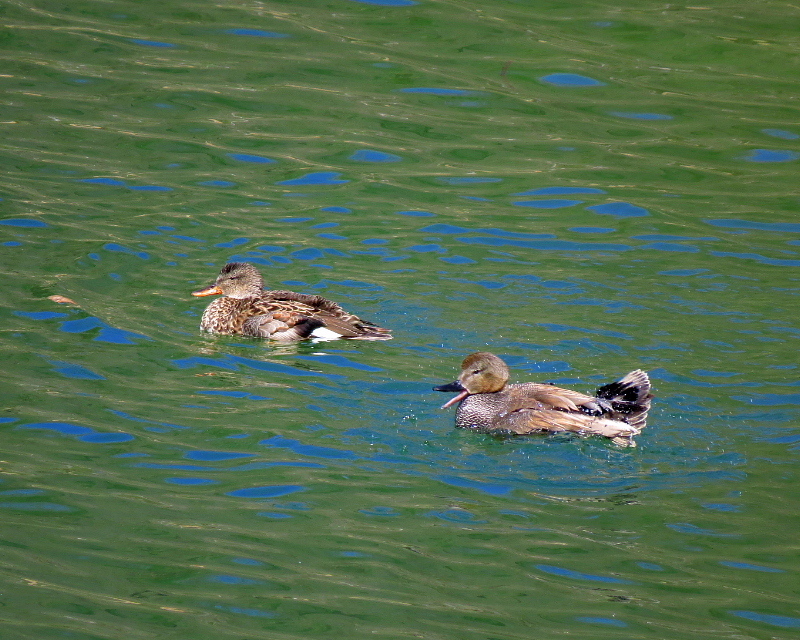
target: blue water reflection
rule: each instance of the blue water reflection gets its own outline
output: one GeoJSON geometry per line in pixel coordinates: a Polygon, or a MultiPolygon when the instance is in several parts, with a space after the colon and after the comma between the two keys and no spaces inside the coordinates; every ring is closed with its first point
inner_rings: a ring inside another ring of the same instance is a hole
{"type": "Polygon", "coordinates": [[[606,86],[604,82],[594,79],[590,77],[572,73],[554,73],[539,78],[544,82],[558,86],[577,87],[585,87],[606,86]]]}
{"type": "Polygon", "coordinates": [[[193,477],[172,477],[170,478],[165,478],[164,481],[169,484],[173,484],[177,485],[190,487],[191,486],[205,486],[217,484],[220,482],[213,479],[193,477]]]}
{"type": "Polygon", "coordinates": [[[397,91],[404,93],[423,94],[442,96],[472,96],[483,95],[483,92],[477,91],[457,89],[430,87],[416,87],[414,88],[408,88],[398,89],[397,91]]]}
{"type": "Polygon", "coordinates": [[[276,160],[263,156],[256,155],[252,154],[236,153],[228,153],[227,156],[231,158],[243,162],[256,163],[265,164],[278,162],[276,160]]]}
{"type": "Polygon", "coordinates": [[[780,150],[754,149],[746,155],[741,158],[750,162],[767,163],[776,162],[774,163],[794,161],[800,158],[800,152],[780,150]]]}
{"type": "Polygon", "coordinates": [[[150,40],[130,38],[128,40],[131,42],[144,46],[160,48],[177,48],[177,44],[150,40]]]}
{"type": "Polygon", "coordinates": [[[90,178],[80,180],[80,182],[91,184],[99,184],[111,186],[126,186],[125,182],[117,179],[107,178],[90,178]]]}
{"type": "Polygon", "coordinates": [[[796,617],[781,615],[760,613],[746,610],[733,610],[729,611],[732,615],[753,621],[765,623],[769,625],[784,628],[800,628],[800,618],[796,617]]]}
{"type": "Polygon", "coordinates": [[[601,227],[572,227],[568,230],[579,233],[612,233],[617,230],[613,228],[601,227]]]}
{"type": "Polygon", "coordinates": [[[126,253],[140,258],[144,260],[150,259],[150,255],[146,252],[133,250],[123,245],[116,243],[108,243],[103,245],[103,249],[112,252],[126,253]]]}
{"type": "Polygon", "coordinates": [[[241,238],[236,238],[230,241],[215,244],[214,246],[220,248],[232,248],[246,244],[250,242],[250,238],[243,237],[241,238]]]}
{"type": "Polygon", "coordinates": [[[36,320],[46,320],[63,318],[68,317],[68,314],[59,312],[44,311],[34,312],[14,311],[13,314],[18,316],[36,320]]]}
{"type": "Polygon", "coordinates": [[[287,38],[291,36],[289,34],[250,28],[232,28],[230,29],[224,30],[224,33],[253,37],[274,38],[287,38]]]}
{"type": "Polygon", "coordinates": [[[432,517],[451,523],[476,525],[481,524],[485,524],[489,521],[480,518],[473,513],[465,509],[459,508],[453,508],[441,511],[432,511],[425,515],[432,517]]]}
{"type": "Polygon", "coordinates": [[[66,422],[43,422],[39,423],[33,423],[23,424],[16,427],[18,429],[29,429],[53,431],[62,435],[72,436],[84,442],[93,443],[104,444],[128,442],[134,439],[134,435],[118,432],[119,433],[99,432],[89,427],[66,422]]]}
{"type": "Polygon", "coordinates": [[[305,487],[297,485],[265,485],[267,486],[251,487],[231,491],[226,494],[233,497],[254,498],[259,499],[277,497],[306,490],[305,487]]]}
{"type": "Polygon", "coordinates": [[[31,218],[8,218],[0,220],[0,225],[28,228],[46,228],[50,226],[46,222],[31,218]]]}
{"type": "Polygon", "coordinates": [[[249,453],[216,451],[208,451],[195,450],[184,453],[184,458],[191,460],[208,461],[213,462],[253,457],[257,454],[249,453]]]}
{"type": "Polygon", "coordinates": [[[623,621],[611,618],[587,616],[578,616],[574,620],[591,624],[598,624],[623,628],[630,626],[623,621]]]}
{"type": "Polygon", "coordinates": [[[739,537],[739,534],[729,533],[725,533],[705,528],[689,523],[667,523],[666,526],[671,529],[681,533],[695,535],[716,537],[731,538],[739,537]]]}
{"type": "Polygon", "coordinates": [[[646,209],[626,202],[616,202],[590,206],[586,208],[599,214],[610,215],[621,218],[640,217],[651,215],[646,209]]]}
{"type": "Polygon", "coordinates": [[[396,213],[400,215],[412,217],[433,217],[437,214],[427,211],[413,210],[408,210],[406,211],[397,211],[396,213]]]}
{"type": "Polygon", "coordinates": [[[352,209],[346,207],[336,206],[329,206],[327,207],[321,207],[320,211],[326,212],[347,214],[354,213],[352,209]]]}
{"type": "Polygon", "coordinates": [[[760,572],[769,573],[785,573],[785,571],[781,569],[748,563],[731,561],[720,561],[719,564],[723,566],[760,572]]]}
{"type": "Polygon", "coordinates": [[[394,154],[367,149],[361,149],[348,156],[350,160],[362,162],[372,162],[379,163],[398,162],[402,160],[402,157],[394,154]]]}
{"type": "Polygon", "coordinates": [[[313,445],[306,445],[295,439],[286,438],[282,436],[275,436],[261,441],[258,444],[273,448],[286,448],[297,454],[313,457],[319,457],[331,460],[340,459],[347,459],[352,460],[360,457],[351,451],[313,445]]]}
{"type": "Polygon", "coordinates": [[[603,576],[585,573],[556,566],[541,564],[536,564],[535,568],[546,573],[572,579],[619,584],[636,584],[632,581],[610,576],[603,576]]]}
{"type": "Polygon", "coordinates": [[[53,367],[53,371],[66,377],[74,379],[95,380],[104,380],[107,378],[83,366],[74,363],[52,360],[42,355],[53,367]]]}
{"type": "Polygon", "coordinates": [[[513,488],[511,485],[506,485],[481,481],[448,474],[433,476],[438,480],[442,482],[453,486],[477,490],[487,494],[496,496],[505,495],[511,492],[513,488]]]}
{"type": "Polygon", "coordinates": [[[87,317],[79,319],[64,321],[60,326],[60,330],[67,333],[82,333],[96,329],[100,329],[99,333],[92,339],[96,341],[107,342],[123,345],[131,345],[135,344],[140,340],[153,340],[147,336],[130,331],[116,328],[97,318],[93,317],[87,317]]]}
{"type": "Polygon", "coordinates": [[[350,180],[342,179],[338,179],[342,172],[335,172],[328,171],[324,172],[315,172],[306,174],[298,178],[280,181],[275,184],[285,186],[327,185],[333,185],[346,184],[350,180]]]}
{"type": "Polygon", "coordinates": [[[772,129],[768,128],[760,130],[764,133],[773,137],[789,140],[793,140],[800,139],[800,134],[794,133],[789,131],[778,129],[772,129]]]}

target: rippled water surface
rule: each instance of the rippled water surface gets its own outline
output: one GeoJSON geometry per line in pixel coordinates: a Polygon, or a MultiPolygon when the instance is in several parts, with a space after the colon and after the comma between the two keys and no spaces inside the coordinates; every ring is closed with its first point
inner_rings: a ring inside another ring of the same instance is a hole
{"type": "Polygon", "coordinates": [[[800,631],[798,528],[800,214],[797,7],[771,1],[690,6],[653,3],[415,2],[408,0],[254,2],[34,2],[4,5],[0,244],[4,263],[2,457],[0,483],[3,638],[97,640],[381,637],[468,640],[550,638],[794,638],[800,631]],[[515,380],[548,380],[588,391],[639,366],[650,371],[657,397],[637,449],[563,436],[503,440],[453,430],[453,413],[430,387],[453,379],[465,354],[490,349],[508,361],[515,380]],[[198,332],[204,300],[189,296],[231,259],[258,264],[269,286],[324,295],[395,332],[393,341],[306,343],[288,346],[198,332]]]}

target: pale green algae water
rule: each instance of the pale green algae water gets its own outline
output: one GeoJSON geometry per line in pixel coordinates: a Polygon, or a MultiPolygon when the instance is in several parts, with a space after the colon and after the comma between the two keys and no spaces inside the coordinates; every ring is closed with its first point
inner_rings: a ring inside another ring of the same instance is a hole
{"type": "Polygon", "coordinates": [[[691,6],[650,3],[331,2],[11,2],[3,8],[1,247],[4,260],[2,457],[0,613],[3,639],[94,639],[421,638],[443,640],[582,638],[793,639],[800,628],[798,532],[798,292],[800,229],[797,7],[775,2],[691,6]],[[601,440],[554,437],[502,440],[456,430],[433,385],[452,380],[464,355],[490,349],[508,361],[515,380],[547,380],[589,390],[638,366],[650,370],[658,397],[637,450],[620,450],[601,440]],[[320,293],[396,332],[386,343],[339,342],[282,347],[245,339],[203,336],[197,327],[204,302],[188,295],[232,259],[256,263],[270,286],[320,293]],[[58,305],[51,295],[68,296],[78,305],[58,305]]]}

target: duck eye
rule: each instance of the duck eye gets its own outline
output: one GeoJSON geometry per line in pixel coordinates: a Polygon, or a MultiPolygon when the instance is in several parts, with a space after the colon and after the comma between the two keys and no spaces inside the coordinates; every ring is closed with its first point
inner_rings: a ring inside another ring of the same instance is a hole
{"type": "Polygon", "coordinates": [[[472,373],[473,375],[482,373],[483,371],[483,369],[476,369],[472,371],[472,373]]]}

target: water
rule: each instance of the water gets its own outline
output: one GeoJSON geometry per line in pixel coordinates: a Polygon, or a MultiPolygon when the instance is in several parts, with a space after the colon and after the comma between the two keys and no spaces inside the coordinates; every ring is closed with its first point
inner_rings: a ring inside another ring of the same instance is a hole
{"type": "Polygon", "coordinates": [[[800,627],[797,599],[798,313],[800,224],[796,174],[800,155],[792,7],[770,1],[751,6],[685,7],[636,3],[372,3],[341,0],[334,3],[12,3],[4,9],[2,252],[5,264],[3,450],[0,481],[3,637],[40,639],[421,637],[441,639],[590,638],[790,638],[800,627]],[[564,436],[503,440],[457,431],[433,385],[453,380],[466,353],[490,349],[509,362],[514,380],[548,380],[587,391],[638,366],[651,372],[657,398],[636,451],[564,436]],[[394,329],[395,339],[384,343],[334,342],[285,346],[198,333],[203,301],[189,296],[231,258],[257,263],[270,286],[324,294],[369,320],[394,329]]]}

